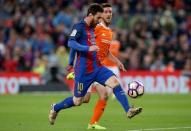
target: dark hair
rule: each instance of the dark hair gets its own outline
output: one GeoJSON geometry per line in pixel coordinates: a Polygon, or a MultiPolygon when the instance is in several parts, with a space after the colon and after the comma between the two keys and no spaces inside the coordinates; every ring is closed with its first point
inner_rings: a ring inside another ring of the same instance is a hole
{"type": "Polygon", "coordinates": [[[87,16],[91,13],[92,15],[96,15],[98,11],[99,12],[103,12],[103,10],[102,6],[96,3],[95,3],[93,4],[92,4],[88,7],[87,16]]]}
{"type": "Polygon", "coordinates": [[[102,3],[102,7],[104,8],[108,7],[112,7],[113,6],[109,3],[102,3]]]}

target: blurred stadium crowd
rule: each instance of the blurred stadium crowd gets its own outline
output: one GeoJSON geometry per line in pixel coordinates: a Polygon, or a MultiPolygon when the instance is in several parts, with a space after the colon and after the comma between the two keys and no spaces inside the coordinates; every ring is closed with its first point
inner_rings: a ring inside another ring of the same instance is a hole
{"type": "Polygon", "coordinates": [[[82,19],[85,14],[87,7],[90,3],[97,2],[97,3],[110,2],[113,6],[113,20],[111,28],[113,29],[116,35],[115,39],[119,41],[121,45],[120,53],[119,57],[125,65],[128,70],[164,70],[168,71],[181,70],[186,70],[191,71],[191,0],[107,0],[28,0],[0,0],[0,72],[32,71],[44,74],[49,70],[52,75],[56,72],[64,72],[68,59],[68,53],[67,40],[73,24],[82,19]]]}

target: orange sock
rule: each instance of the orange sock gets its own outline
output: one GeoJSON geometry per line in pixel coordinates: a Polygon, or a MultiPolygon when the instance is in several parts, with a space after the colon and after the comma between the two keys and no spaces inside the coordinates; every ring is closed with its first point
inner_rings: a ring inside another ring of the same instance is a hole
{"type": "Polygon", "coordinates": [[[98,100],[96,105],[94,109],[93,115],[91,119],[90,124],[95,124],[93,123],[98,122],[104,111],[106,104],[106,100],[98,100]]]}

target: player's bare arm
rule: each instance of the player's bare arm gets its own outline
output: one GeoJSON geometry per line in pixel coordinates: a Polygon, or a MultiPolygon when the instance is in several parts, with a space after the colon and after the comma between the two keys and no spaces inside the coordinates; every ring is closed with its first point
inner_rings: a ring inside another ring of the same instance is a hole
{"type": "Polygon", "coordinates": [[[114,55],[113,56],[111,52],[108,53],[108,58],[114,62],[116,63],[120,70],[121,68],[122,71],[126,71],[125,67],[124,66],[120,60],[116,57],[114,55]]]}

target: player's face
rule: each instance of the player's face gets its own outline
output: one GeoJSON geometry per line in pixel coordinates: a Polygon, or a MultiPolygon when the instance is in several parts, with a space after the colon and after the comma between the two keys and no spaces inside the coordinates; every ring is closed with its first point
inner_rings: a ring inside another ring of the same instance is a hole
{"type": "Polygon", "coordinates": [[[106,7],[105,6],[104,11],[102,14],[102,18],[107,25],[111,24],[112,16],[112,8],[110,7],[106,7]]]}
{"type": "Polygon", "coordinates": [[[97,14],[93,16],[92,26],[96,26],[99,22],[99,19],[102,18],[102,13],[101,12],[97,12],[97,14]]]}

